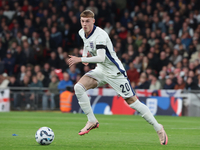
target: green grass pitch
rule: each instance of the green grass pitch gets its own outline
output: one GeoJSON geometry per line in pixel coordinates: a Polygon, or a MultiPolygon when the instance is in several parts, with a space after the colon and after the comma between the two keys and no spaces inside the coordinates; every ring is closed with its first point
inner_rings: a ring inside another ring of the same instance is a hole
{"type": "Polygon", "coordinates": [[[86,116],[83,114],[75,114],[56,112],[10,112],[6,113],[0,113],[0,150],[88,150],[92,149],[99,150],[157,150],[161,149],[172,150],[185,150],[200,149],[200,117],[183,117],[161,116],[156,116],[156,119],[163,124],[168,135],[169,140],[168,145],[160,145],[158,137],[152,126],[147,123],[144,119],[139,116],[131,115],[96,115],[100,124],[99,128],[91,131],[87,134],[83,136],[78,135],[78,131],[83,128],[87,120],[86,116]],[[35,140],[35,134],[38,128],[42,127],[45,126],[52,128],[55,134],[55,138],[52,144],[45,146],[39,145],[35,140]],[[12,136],[12,134],[16,134],[19,136],[12,136]]]}

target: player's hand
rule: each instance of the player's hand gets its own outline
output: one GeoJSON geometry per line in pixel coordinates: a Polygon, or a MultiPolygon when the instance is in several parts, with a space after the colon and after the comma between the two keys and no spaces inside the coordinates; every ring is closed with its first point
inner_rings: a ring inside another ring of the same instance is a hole
{"type": "Polygon", "coordinates": [[[82,63],[87,66],[89,63],[82,63]]]}
{"type": "Polygon", "coordinates": [[[69,67],[70,67],[75,64],[81,62],[81,57],[77,57],[75,56],[69,55],[70,58],[68,59],[69,67]]]}

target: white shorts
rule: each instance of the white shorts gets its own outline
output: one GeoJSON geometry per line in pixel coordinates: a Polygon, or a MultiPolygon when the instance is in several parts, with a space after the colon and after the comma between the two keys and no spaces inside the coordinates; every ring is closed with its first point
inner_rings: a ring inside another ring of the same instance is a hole
{"type": "Polygon", "coordinates": [[[100,68],[96,68],[92,70],[85,74],[86,75],[97,80],[98,84],[98,88],[100,86],[102,86],[108,83],[118,94],[119,95],[125,99],[129,98],[135,95],[135,92],[134,92],[132,87],[131,87],[129,79],[126,77],[121,73],[119,72],[115,74],[117,75],[107,75],[103,74],[103,70],[99,69],[100,68]]]}

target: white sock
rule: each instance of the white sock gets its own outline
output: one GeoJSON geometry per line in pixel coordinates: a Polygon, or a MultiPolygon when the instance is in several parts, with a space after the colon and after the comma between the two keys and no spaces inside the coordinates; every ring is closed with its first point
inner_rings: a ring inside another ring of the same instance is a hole
{"type": "Polygon", "coordinates": [[[159,124],[158,123],[150,111],[149,108],[138,100],[135,101],[135,102],[129,105],[130,107],[138,111],[142,116],[149,124],[153,125],[154,129],[157,131],[159,131],[161,129],[161,125],[159,124]]]}
{"type": "Polygon", "coordinates": [[[84,113],[86,114],[89,122],[96,122],[96,117],[95,117],[93,112],[91,106],[89,99],[89,98],[86,93],[84,86],[79,83],[78,83],[76,84],[75,84],[74,88],[76,96],[79,102],[79,104],[84,113]]]}

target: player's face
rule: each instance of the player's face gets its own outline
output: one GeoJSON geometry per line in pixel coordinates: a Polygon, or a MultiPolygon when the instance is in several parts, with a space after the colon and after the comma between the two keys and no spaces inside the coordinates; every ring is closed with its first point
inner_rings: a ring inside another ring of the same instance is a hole
{"type": "Polygon", "coordinates": [[[92,31],[94,24],[95,21],[94,18],[87,18],[81,17],[80,22],[81,20],[81,25],[85,33],[88,34],[92,31]]]}

